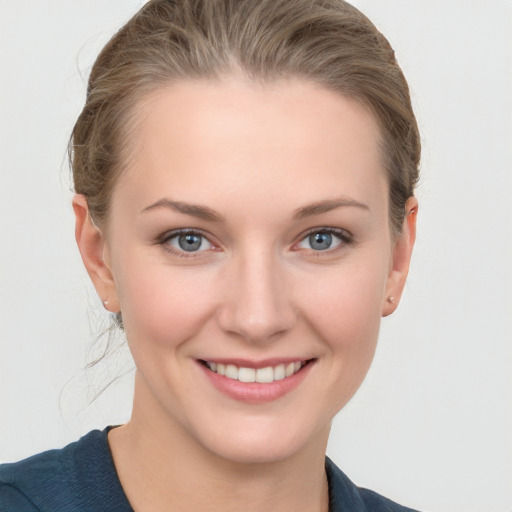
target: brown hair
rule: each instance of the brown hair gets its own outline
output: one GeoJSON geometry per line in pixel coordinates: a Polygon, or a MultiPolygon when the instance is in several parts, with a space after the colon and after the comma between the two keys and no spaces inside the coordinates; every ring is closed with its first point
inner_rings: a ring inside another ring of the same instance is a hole
{"type": "Polygon", "coordinates": [[[272,80],[288,77],[296,77],[315,82],[346,96],[357,99],[373,112],[381,127],[384,163],[388,173],[390,192],[390,223],[394,235],[400,233],[405,213],[405,201],[412,195],[417,182],[420,153],[419,135],[406,81],[387,40],[362,13],[342,0],[151,0],[109,41],[96,60],[89,79],[86,104],[75,125],[70,143],[70,155],[76,192],[86,196],[92,218],[100,227],[107,221],[111,192],[123,167],[133,106],[147,93],[174,81],[185,79],[207,79],[241,71],[254,80],[272,80]]]}

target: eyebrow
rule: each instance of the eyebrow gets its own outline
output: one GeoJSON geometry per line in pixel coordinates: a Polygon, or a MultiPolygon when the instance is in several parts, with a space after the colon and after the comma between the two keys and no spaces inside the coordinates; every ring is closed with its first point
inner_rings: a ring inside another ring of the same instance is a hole
{"type": "Polygon", "coordinates": [[[338,198],[336,199],[324,200],[307,205],[296,210],[293,217],[296,219],[302,219],[308,217],[325,213],[341,207],[354,207],[369,211],[370,211],[369,207],[365,204],[349,198],[338,198]]]}
{"type": "MultiPolygon", "coordinates": [[[[142,212],[150,211],[157,208],[166,208],[171,209],[180,213],[196,217],[200,219],[212,222],[220,222],[225,219],[218,213],[209,207],[163,198],[143,209],[142,212]]],[[[369,207],[365,204],[352,199],[344,198],[333,199],[318,201],[302,207],[296,210],[293,216],[294,219],[300,219],[325,213],[341,207],[354,207],[369,211],[369,207]]]]}
{"type": "Polygon", "coordinates": [[[168,208],[181,213],[199,218],[200,219],[213,222],[219,222],[223,220],[222,216],[210,208],[203,206],[177,201],[173,201],[167,198],[163,198],[147,207],[141,211],[144,212],[159,208],[168,208]]]}

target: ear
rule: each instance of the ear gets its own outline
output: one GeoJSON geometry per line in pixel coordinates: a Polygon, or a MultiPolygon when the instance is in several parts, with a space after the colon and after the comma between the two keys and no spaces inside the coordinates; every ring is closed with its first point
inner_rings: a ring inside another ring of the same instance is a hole
{"type": "Polygon", "coordinates": [[[96,290],[106,309],[112,312],[117,312],[120,310],[116,287],[108,260],[108,251],[104,237],[100,230],[93,222],[90,216],[86,197],[77,193],[73,198],[72,203],[75,215],[75,237],[83,262],[96,290]]]}
{"type": "Polygon", "coordinates": [[[418,207],[418,203],[416,197],[410,197],[407,201],[405,207],[406,214],[402,231],[393,248],[392,259],[387,281],[385,298],[382,309],[382,316],[384,317],[393,313],[397,307],[404,288],[409,269],[412,252],[416,236],[416,222],[418,207]]]}

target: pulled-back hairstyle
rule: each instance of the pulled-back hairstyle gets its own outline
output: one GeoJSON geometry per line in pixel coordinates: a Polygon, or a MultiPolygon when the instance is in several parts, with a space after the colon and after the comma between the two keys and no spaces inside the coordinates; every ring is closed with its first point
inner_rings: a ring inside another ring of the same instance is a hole
{"type": "Polygon", "coordinates": [[[254,80],[270,81],[285,78],[297,78],[314,82],[345,96],[358,100],[372,112],[380,125],[383,160],[388,176],[390,191],[390,225],[395,236],[400,233],[405,213],[405,201],[412,195],[417,181],[420,155],[420,139],[406,81],[387,40],[362,13],[342,0],[151,0],[109,41],[96,60],[89,79],[86,103],[73,129],[70,149],[75,191],[86,196],[91,216],[99,227],[107,223],[112,190],[125,165],[132,116],[136,105],[149,92],[179,80],[217,78],[227,74],[242,73],[254,80]]]}

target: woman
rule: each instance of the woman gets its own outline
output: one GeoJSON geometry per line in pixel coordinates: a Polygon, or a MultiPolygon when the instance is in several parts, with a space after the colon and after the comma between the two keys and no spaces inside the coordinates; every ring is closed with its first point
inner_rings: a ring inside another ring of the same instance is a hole
{"type": "Polygon", "coordinates": [[[415,236],[417,202],[413,194],[419,164],[419,137],[406,83],[387,41],[361,13],[342,1],[280,0],[249,2],[222,0],[153,0],[116,34],[99,56],[90,77],[86,104],[73,130],[71,145],[75,192],[76,239],[88,273],[106,309],[115,315],[125,334],[137,368],[132,419],[124,426],[93,432],[68,447],[1,468],[0,510],[316,510],[407,510],[373,492],[358,488],[324,455],[332,418],[350,399],[364,379],[374,353],[381,318],[396,310],[405,282],[415,236]]]}

